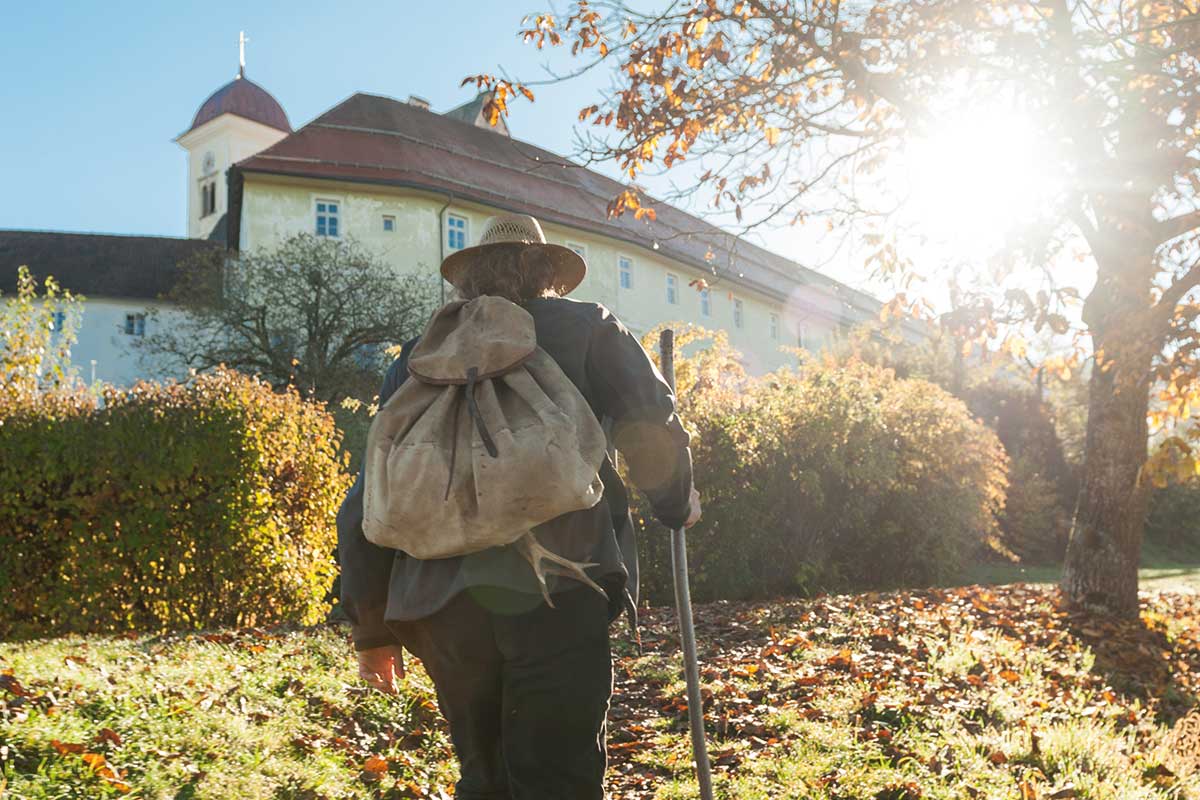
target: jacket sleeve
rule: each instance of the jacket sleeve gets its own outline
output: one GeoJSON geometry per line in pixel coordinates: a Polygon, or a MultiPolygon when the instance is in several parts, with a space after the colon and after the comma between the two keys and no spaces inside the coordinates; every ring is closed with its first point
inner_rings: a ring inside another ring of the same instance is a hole
{"type": "MultiPolygon", "coordinates": [[[[375,545],[366,539],[362,531],[364,474],[361,468],[337,515],[338,557],[340,568],[340,602],[352,625],[352,637],[357,651],[399,643],[384,621],[392,566],[397,551],[375,545]]],[[[380,390],[379,402],[380,408],[403,382],[407,374],[407,347],[390,367],[380,390]]]]}
{"type": "Polygon", "coordinates": [[[670,529],[682,526],[688,517],[690,493],[693,483],[690,437],[676,413],[675,395],[637,339],[608,310],[603,310],[601,318],[593,327],[589,340],[587,359],[587,371],[599,412],[614,419],[614,442],[626,462],[631,480],[647,497],[657,518],[670,529]]]}

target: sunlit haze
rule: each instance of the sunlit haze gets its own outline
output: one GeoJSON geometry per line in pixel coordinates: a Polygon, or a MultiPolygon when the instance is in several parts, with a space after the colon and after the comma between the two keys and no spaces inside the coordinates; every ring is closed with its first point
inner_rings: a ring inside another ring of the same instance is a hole
{"type": "Polygon", "coordinates": [[[1058,177],[1039,131],[1029,117],[999,109],[984,108],[963,112],[945,121],[932,134],[910,138],[891,170],[899,193],[909,199],[903,213],[921,234],[956,251],[964,247],[975,250],[1036,217],[1039,210],[1052,200],[1059,188],[1058,177]]]}

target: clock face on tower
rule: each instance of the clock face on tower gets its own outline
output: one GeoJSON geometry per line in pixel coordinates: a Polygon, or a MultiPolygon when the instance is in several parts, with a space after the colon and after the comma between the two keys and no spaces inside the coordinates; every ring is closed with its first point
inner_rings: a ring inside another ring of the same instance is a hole
{"type": "Polygon", "coordinates": [[[202,165],[202,173],[206,175],[212,173],[215,169],[215,155],[210,151],[203,156],[202,165]]]}

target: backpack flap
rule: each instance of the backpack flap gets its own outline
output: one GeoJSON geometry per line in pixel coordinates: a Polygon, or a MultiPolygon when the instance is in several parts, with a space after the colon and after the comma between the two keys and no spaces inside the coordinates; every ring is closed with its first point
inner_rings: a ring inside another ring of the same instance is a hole
{"type": "Polygon", "coordinates": [[[533,319],[526,310],[504,299],[484,296],[471,301],[457,301],[448,304],[435,314],[422,337],[409,356],[409,373],[424,383],[438,385],[467,384],[474,369],[474,381],[486,380],[513,370],[533,354],[537,347],[533,319]]]}

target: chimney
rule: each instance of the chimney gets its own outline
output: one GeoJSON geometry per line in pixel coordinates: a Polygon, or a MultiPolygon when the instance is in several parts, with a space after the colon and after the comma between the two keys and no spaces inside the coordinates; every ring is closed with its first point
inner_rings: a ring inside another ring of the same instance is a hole
{"type": "Polygon", "coordinates": [[[414,95],[410,95],[408,102],[411,105],[424,110],[430,110],[430,101],[424,98],[414,95]]]}

